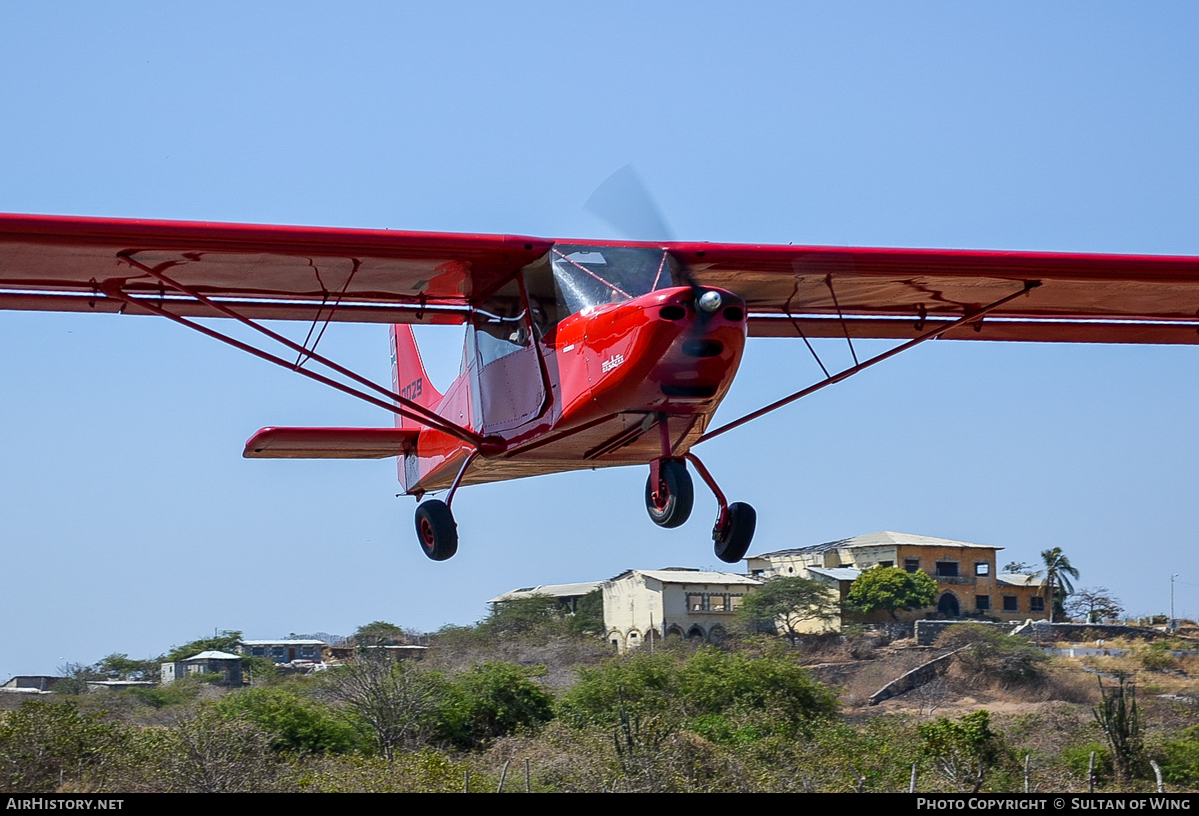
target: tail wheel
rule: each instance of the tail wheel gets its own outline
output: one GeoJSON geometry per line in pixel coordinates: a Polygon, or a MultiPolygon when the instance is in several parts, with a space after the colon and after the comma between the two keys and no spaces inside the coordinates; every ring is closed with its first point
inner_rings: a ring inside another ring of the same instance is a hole
{"type": "Polygon", "coordinates": [[[426,556],[435,561],[443,561],[449,559],[457,552],[458,538],[457,528],[450,507],[442,501],[434,499],[423,503],[416,509],[415,520],[418,539],[426,556]]]}
{"type": "Polygon", "coordinates": [[[663,460],[659,468],[659,481],[656,498],[652,477],[647,480],[645,496],[647,510],[654,523],[665,528],[675,528],[685,523],[691,514],[694,498],[693,485],[690,475],[681,461],[673,460],[663,460]]]}
{"type": "Polygon", "coordinates": [[[752,542],[756,527],[756,512],[753,507],[745,503],[737,502],[729,505],[727,509],[726,522],[722,529],[718,528],[714,533],[714,548],[717,558],[727,563],[736,563],[744,558],[752,542]]]}

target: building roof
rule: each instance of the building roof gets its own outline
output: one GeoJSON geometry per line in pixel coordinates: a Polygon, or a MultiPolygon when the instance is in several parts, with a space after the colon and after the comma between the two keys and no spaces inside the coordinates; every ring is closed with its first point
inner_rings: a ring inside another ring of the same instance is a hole
{"type": "Polygon", "coordinates": [[[763,584],[761,580],[741,574],[690,569],[669,568],[660,570],[627,570],[609,581],[615,581],[629,575],[636,574],[652,578],[662,583],[677,584],[733,584],[749,586],[757,586],[763,584]]]}
{"type": "Polygon", "coordinates": [[[874,533],[798,548],[786,549],[750,556],[750,558],[764,558],[824,552],[829,550],[885,546],[902,546],[945,547],[960,548],[965,547],[998,550],[1003,547],[913,534],[889,531],[882,531],[874,533]]]}
{"type": "Polygon", "coordinates": [[[511,601],[540,595],[558,598],[582,596],[599,589],[601,582],[582,582],[566,584],[528,587],[511,590],[487,601],[487,603],[497,603],[511,601]]]}
{"type": "Polygon", "coordinates": [[[276,645],[289,646],[312,645],[326,645],[325,641],[314,639],[291,639],[263,640],[258,639],[254,640],[244,640],[240,641],[241,645],[246,646],[272,646],[276,645]]]}
{"type": "Polygon", "coordinates": [[[241,656],[220,651],[207,650],[185,659],[181,662],[189,662],[199,660],[241,660],[241,656]]]}
{"type": "Polygon", "coordinates": [[[1001,573],[996,575],[997,582],[1001,585],[1006,585],[1026,587],[1028,586],[1039,587],[1043,585],[1044,581],[1040,578],[1031,575],[1008,573],[1001,573]]]}
{"type": "Polygon", "coordinates": [[[116,680],[106,679],[104,680],[87,680],[86,682],[89,688],[95,687],[112,688],[151,687],[159,684],[152,680],[116,680]]]}
{"type": "Polygon", "coordinates": [[[862,571],[857,568],[826,568],[808,567],[806,572],[830,578],[839,582],[846,581],[851,582],[855,580],[859,577],[862,571]]]}

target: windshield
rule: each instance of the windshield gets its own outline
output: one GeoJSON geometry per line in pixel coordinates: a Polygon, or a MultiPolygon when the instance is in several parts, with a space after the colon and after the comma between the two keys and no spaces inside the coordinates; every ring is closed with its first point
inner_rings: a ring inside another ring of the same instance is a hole
{"type": "Polygon", "coordinates": [[[569,315],[589,307],[625,301],[656,290],[675,286],[678,275],[678,264],[665,250],[622,247],[595,247],[559,245],[552,250],[551,259],[554,282],[569,315]]]}

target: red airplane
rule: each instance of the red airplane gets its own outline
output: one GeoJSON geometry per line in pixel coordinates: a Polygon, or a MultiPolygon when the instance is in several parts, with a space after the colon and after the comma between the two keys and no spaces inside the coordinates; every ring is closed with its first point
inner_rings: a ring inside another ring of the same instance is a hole
{"type": "Polygon", "coordinates": [[[399,458],[399,482],[419,501],[432,490],[447,493],[418,505],[415,528],[426,556],[441,561],[455,554],[459,538],[450,507],[459,486],[587,468],[648,464],[645,502],[652,521],[673,528],[688,520],[694,495],[688,463],[716,496],[719,512],[713,530],[716,556],[729,563],[743,559],[753,537],[756,513],[748,504],[728,502],[692,447],[928,340],[939,338],[1013,341],[1196,344],[1199,340],[1199,258],[976,251],[555,240],[524,237],[16,215],[0,215],[0,309],[112,312],[163,316],[394,413],[395,428],[262,428],[245,444],[249,458],[399,458]],[[747,336],[813,339],[844,336],[856,364],[833,373],[813,385],[715,429],[709,426],[738,369],[747,336]],[[318,353],[317,346],[330,321],[392,323],[393,382],[376,384],[318,353]],[[441,395],[425,373],[409,324],[467,324],[461,374],[441,395]],[[240,321],[294,356],[247,344],[194,319],[220,317],[240,321]],[[897,346],[868,360],[857,359],[855,338],[896,338],[897,346]],[[263,320],[307,321],[305,341],[298,343],[259,323],[263,320]]]}

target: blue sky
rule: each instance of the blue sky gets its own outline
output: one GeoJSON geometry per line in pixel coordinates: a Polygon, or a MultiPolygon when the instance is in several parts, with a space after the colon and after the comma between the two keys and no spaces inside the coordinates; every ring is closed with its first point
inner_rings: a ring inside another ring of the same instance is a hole
{"type": "MultiPolygon", "coordinates": [[[[0,211],[619,238],[581,206],[614,170],[633,162],[679,237],[692,240],[1185,254],[1199,255],[1199,54],[1194,47],[1199,11],[1193,4],[1041,3],[369,4],[3,4],[0,12],[0,211]]],[[[64,661],[92,662],[113,651],[144,657],[221,628],[264,638],[319,630],[344,633],[377,618],[424,630],[481,618],[485,599],[515,586],[608,578],[629,567],[716,566],[708,536],[715,503],[701,491],[692,521],[676,531],[654,528],[642,509],[643,469],[590,472],[469,488],[454,501],[463,544],[452,562],[429,563],[415,545],[411,499],[398,499],[392,462],[246,462],[241,444],[261,425],[387,425],[382,413],[153,318],[0,313],[0,570],[0,675],[49,672],[64,661]]],[[[1060,545],[1082,572],[1082,586],[1107,585],[1134,613],[1166,610],[1170,573],[1179,573],[1178,611],[1199,615],[1194,411],[1199,348],[933,343],[698,449],[729,497],[758,507],[757,552],[889,529],[1002,545],[1001,559],[1033,560],[1042,549],[1060,545]]],[[[810,383],[819,372],[800,343],[754,340],[721,416],[730,417],[810,383]]],[[[334,327],[321,348],[380,380],[388,379],[386,327],[334,327]]],[[[434,374],[456,370],[462,333],[447,329],[421,335],[434,374]]],[[[821,354],[847,360],[842,343],[824,341],[821,354]]]]}

